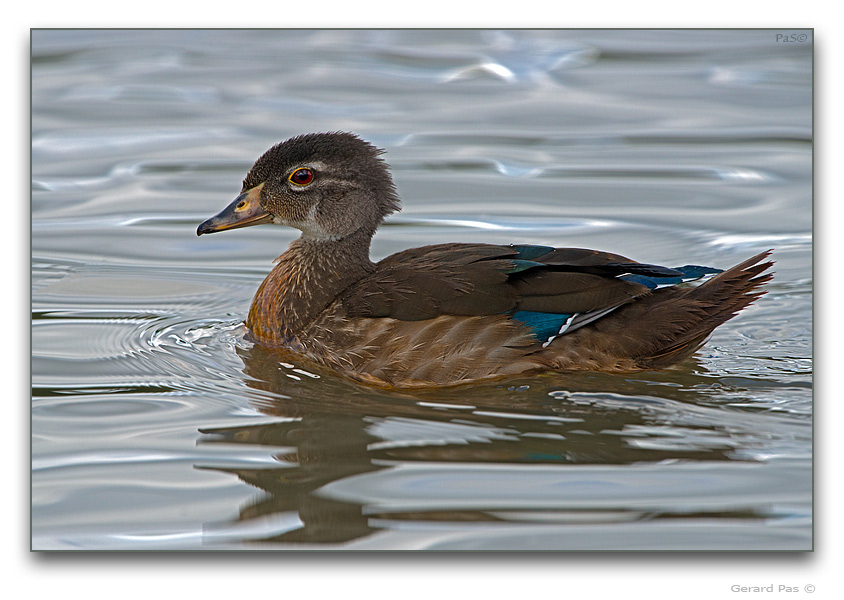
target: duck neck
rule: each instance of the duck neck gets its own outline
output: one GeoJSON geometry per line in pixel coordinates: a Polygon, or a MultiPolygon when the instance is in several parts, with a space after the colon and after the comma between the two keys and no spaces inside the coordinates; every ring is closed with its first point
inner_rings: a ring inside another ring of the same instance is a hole
{"type": "Polygon", "coordinates": [[[375,267],[369,258],[369,247],[374,231],[359,230],[349,236],[336,240],[317,239],[303,236],[293,242],[286,251],[276,260],[276,264],[259,288],[253,300],[246,323],[257,342],[267,345],[287,345],[301,335],[326,308],[349,286],[374,271],[375,267]]]}

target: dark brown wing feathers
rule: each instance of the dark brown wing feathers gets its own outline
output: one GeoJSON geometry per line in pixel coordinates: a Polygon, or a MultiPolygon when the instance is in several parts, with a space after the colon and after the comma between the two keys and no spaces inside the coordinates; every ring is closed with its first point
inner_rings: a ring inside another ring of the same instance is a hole
{"type": "Polygon", "coordinates": [[[387,317],[413,321],[430,319],[442,315],[473,316],[499,314],[514,310],[566,313],[594,311],[623,304],[650,292],[645,286],[613,278],[619,274],[633,272],[644,273],[674,271],[638,263],[617,255],[581,249],[555,249],[527,260],[518,258],[519,253],[514,247],[479,244],[449,244],[412,249],[395,254],[377,264],[376,272],[360,281],[341,298],[349,317],[387,317]]]}

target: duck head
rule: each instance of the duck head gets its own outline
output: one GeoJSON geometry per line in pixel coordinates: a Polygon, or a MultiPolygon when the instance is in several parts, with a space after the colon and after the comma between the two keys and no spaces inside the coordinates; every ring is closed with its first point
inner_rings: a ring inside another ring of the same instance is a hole
{"type": "Polygon", "coordinates": [[[371,235],[386,216],[401,208],[388,166],[380,157],[383,151],[350,133],[335,132],[300,135],[273,146],[256,161],[244,180],[241,192],[233,202],[218,214],[199,225],[197,235],[267,223],[289,226],[301,230],[303,238],[324,241],[339,240],[359,232],[371,235]]]}

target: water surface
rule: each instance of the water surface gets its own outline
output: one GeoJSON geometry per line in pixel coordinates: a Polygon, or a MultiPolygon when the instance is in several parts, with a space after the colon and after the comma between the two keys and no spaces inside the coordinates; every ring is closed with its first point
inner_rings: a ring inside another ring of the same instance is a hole
{"type": "Polygon", "coordinates": [[[812,44],[778,44],[772,31],[53,31],[32,32],[32,546],[37,549],[326,549],[804,550],[811,548],[812,324],[812,44]],[[269,146],[299,132],[350,130],[386,149],[405,208],[382,227],[373,244],[374,260],[408,247],[451,241],[587,246],[658,264],[704,264],[724,268],[772,247],[777,271],[766,297],[718,330],[697,356],[671,371],[631,375],[547,374],[450,390],[404,393],[379,392],[275,357],[245,341],[242,322],[254,291],[296,232],[272,226],[196,238],[195,227],[232,200],[252,162],[269,146]]]}

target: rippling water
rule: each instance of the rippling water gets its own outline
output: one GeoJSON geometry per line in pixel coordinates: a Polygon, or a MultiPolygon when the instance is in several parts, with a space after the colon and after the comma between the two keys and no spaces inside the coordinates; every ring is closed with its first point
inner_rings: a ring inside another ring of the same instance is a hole
{"type": "Polygon", "coordinates": [[[807,549],[811,547],[812,281],[812,42],[779,45],[770,31],[34,31],[32,35],[32,544],[35,549],[677,549],[807,549]],[[510,242],[592,247],[659,264],[699,263],[725,268],[764,249],[775,248],[776,274],[766,297],[715,333],[698,355],[675,370],[630,376],[550,374],[453,390],[388,394],[273,358],[244,340],[243,319],[255,289],[296,232],[268,226],[197,239],[194,228],[233,199],[252,161],[271,145],[296,133],[351,130],[386,149],[405,208],[382,227],[372,248],[375,260],[406,247],[447,241],[510,242]]]}

